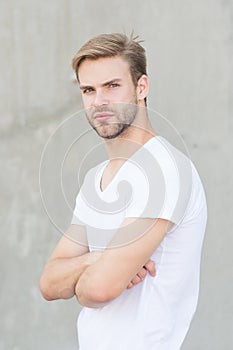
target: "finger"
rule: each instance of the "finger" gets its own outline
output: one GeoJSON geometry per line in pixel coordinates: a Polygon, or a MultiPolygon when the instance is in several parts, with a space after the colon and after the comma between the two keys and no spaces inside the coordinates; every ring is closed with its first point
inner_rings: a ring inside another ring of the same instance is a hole
{"type": "Polygon", "coordinates": [[[141,282],[142,281],[142,277],[141,279],[137,274],[131,281],[132,284],[135,285],[141,282]]]}
{"type": "Polygon", "coordinates": [[[155,265],[154,261],[150,260],[145,264],[145,267],[151,276],[155,276],[156,271],[155,266],[155,265]]]}
{"type": "Polygon", "coordinates": [[[144,266],[151,276],[155,276],[156,273],[155,262],[150,259],[151,260],[148,260],[144,266]]]}
{"type": "Polygon", "coordinates": [[[129,289],[133,287],[133,283],[131,281],[127,287],[127,289],[129,289]]]}
{"type": "Polygon", "coordinates": [[[137,274],[141,279],[144,279],[145,278],[147,273],[147,269],[143,267],[137,274]]]}

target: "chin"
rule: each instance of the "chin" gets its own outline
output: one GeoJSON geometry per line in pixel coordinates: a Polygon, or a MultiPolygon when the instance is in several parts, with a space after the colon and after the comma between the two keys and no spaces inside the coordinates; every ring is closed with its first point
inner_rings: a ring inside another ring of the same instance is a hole
{"type": "Polygon", "coordinates": [[[114,128],[113,130],[109,130],[105,126],[105,130],[102,130],[102,128],[94,128],[97,133],[101,138],[108,139],[112,139],[116,138],[121,135],[125,133],[130,125],[131,124],[121,124],[123,125],[119,125],[118,128],[114,128]]]}

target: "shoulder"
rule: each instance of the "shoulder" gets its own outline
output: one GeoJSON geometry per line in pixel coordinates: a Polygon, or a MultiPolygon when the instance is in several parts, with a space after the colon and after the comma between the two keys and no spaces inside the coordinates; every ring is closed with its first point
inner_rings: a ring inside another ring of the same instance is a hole
{"type": "Polygon", "coordinates": [[[128,209],[127,216],[137,216],[158,217],[169,220],[177,224],[180,222],[187,213],[187,207],[189,206],[191,196],[196,196],[196,188],[199,177],[194,165],[190,159],[183,153],[175,147],[164,138],[160,136],[150,139],[132,158],[134,171],[131,171],[132,184],[136,184],[133,188],[133,199],[128,209]]]}

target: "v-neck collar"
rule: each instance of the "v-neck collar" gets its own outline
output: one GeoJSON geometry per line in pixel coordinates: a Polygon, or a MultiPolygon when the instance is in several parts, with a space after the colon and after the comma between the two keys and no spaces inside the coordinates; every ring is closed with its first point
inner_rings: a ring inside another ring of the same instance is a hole
{"type": "Polygon", "coordinates": [[[159,136],[154,136],[152,137],[147,141],[143,144],[142,144],[140,148],[133,153],[120,167],[114,176],[111,181],[104,190],[101,189],[101,185],[103,173],[110,161],[111,160],[107,160],[100,164],[100,166],[98,169],[96,176],[96,188],[97,188],[99,193],[103,194],[109,190],[112,186],[116,179],[117,178],[124,167],[127,166],[128,162],[135,156],[153,140],[154,141],[155,139],[159,139],[160,136],[158,135],[159,136]]]}

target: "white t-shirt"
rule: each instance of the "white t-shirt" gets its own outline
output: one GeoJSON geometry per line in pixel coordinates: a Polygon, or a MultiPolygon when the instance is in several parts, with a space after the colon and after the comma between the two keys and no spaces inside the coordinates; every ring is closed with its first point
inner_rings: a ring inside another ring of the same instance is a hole
{"type": "MultiPolygon", "coordinates": [[[[144,281],[130,289],[125,290],[121,295],[101,308],[90,308],[84,307],[79,314],[78,323],[79,350],[179,350],[189,327],[197,305],[199,286],[201,250],[206,226],[207,214],[205,195],[200,178],[192,162],[160,135],[152,138],[147,142],[125,162],[105,190],[101,192],[100,181],[107,162],[103,162],[88,172],[76,200],[72,224],[81,224],[86,226],[87,236],[90,251],[97,250],[104,250],[109,243],[124,219],[128,217],[162,218],[172,221],[174,224],[158,247],[151,256],[156,265],[156,277],[151,277],[148,273],[144,281]]],[[[130,237],[121,237],[117,244],[122,245],[130,243],[130,237]]]]}

